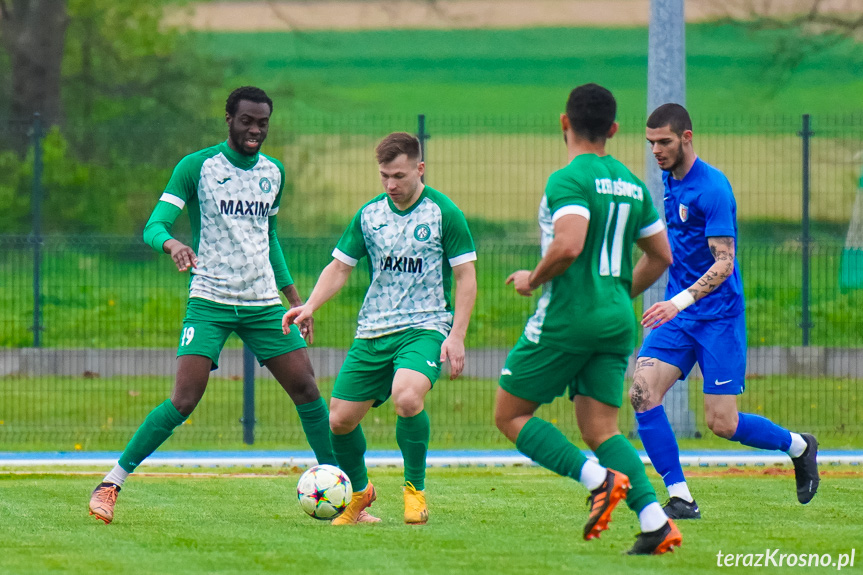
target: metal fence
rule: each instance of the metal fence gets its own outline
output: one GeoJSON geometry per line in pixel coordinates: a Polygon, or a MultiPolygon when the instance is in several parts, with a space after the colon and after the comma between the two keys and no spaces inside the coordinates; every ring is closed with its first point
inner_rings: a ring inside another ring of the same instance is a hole
{"type": "MultiPolygon", "coordinates": [[[[185,153],[224,139],[223,123],[188,128],[119,126],[32,133],[36,144],[25,157],[14,151],[0,152],[0,197],[7,207],[0,238],[0,449],[121,448],[148,411],[168,395],[175,367],[174,355],[185,304],[188,278],[141,242],[139,233],[175,163],[185,153]]],[[[695,119],[697,152],[728,175],[737,196],[740,225],[739,259],[746,289],[750,380],[740,408],[765,415],[788,427],[814,431],[836,446],[863,440],[863,293],[863,206],[859,200],[863,142],[863,115],[812,119],[808,131],[800,117],[695,119]]],[[[427,183],[449,195],[466,212],[477,241],[479,295],[467,341],[468,359],[465,376],[451,383],[443,376],[428,399],[435,441],[440,447],[505,445],[492,423],[492,405],[500,366],[531,312],[533,303],[502,285],[510,271],[535,265],[538,258],[537,207],[547,175],[566,161],[555,118],[356,118],[297,118],[273,127],[264,151],[283,160],[288,171],[278,233],[300,292],[307,295],[351,215],[379,189],[372,148],[381,137],[394,129],[421,133],[426,143],[427,183]]],[[[243,438],[243,362],[239,341],[231,338],[204,400],[171,444],[178,447],[237,446],[243,438]]],[[[325,396],[351,340],[367,276],[360,265],[343,292],[316,314],[316,344],[310,351],[325,396]]],[[[258,368],[255,403],[255,445],[302,447],[302,436],[295,410],[280,387],[258,368]]],[[[644,173],[643,119],[623,120],[621,133],[609,143],[609,151],[639,174],[644,173]]],[[[384,405],[363,424],[372,442],[391,443],[394,426],[393,410],[384,405]]],[[[576,434],[570,404],[560,400],[540,412],[576,434]]],[[[698,429],[706,434],[697,372],[689,394],[698,429]]],[[[620,411],[623,429],[632,429],[632,416],[627,406],[620,411]]],[[[189,230],[183,214],[176,228],[181,236],[189,230]]]]}

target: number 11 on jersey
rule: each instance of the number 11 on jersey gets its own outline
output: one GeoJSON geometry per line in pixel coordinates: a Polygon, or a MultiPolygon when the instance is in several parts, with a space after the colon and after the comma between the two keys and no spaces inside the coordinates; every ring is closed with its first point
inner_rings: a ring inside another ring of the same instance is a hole
{"type": "Polygon", "coordinates": [[[609,211],[604,234],[600,257],[599,272],[599,276],[605,276],[620,277],[624,237],[627,222],[631,209],[631,204],[627,203],[616,204],[612,202],[609,205],[609,211]],[[616,207],[618,212],[616,224],[614,227],[614,233],[611,243],[611,253],[609,256],[609,234],[614,217],[616,207]]]}

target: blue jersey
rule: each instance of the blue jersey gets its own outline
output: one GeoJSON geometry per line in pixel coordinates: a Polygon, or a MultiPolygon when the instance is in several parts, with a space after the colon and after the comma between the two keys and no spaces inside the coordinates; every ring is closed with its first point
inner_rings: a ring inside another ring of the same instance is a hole
{"type": "MultiPolygon", "coordinates": [[[[691,286],[716,262],[708,246],[708,238],[723,236],[734,238],[736,252],[737,236],[736,203],[729,181],[722,172],[697,158],[693,166],[682,180],[675,180],[669,172],[662,172],[665,190],[664,203],[668,234],[674,261],[670,268],[666,294],[666,300],[691,286]]],[[[734,316],[744,312],[743,288],[739,267],[735,261],[734,272],[711,293],[682,311],[679,316],[685,319],[714,319],[734,316]]]]}

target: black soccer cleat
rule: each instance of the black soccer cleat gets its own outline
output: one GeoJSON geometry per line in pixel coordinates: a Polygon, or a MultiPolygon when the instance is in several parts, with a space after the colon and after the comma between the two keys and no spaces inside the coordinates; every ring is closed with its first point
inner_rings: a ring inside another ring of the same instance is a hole
{"type": "Polygon", "coordinates": [[[699,507],[695,501],[689,502],[677,496],[670,498],[663,507],[663,510],[670,519],[701,519],[699,507]]]}
{"type": "Polygon", "coordinates": [[[791,459],[794,465],[798,500],[801,504],[806,504],[816,495],[820,480],[817,459],[818,442],[814,436],[810,434],[801,434],[807,445],[806,450],[798,457],[791,459]]]}
{"type": "Polygon", "coordinates": [[[661,528],[655,531],[638,534],[634,546],[626,553],[629,555],[657,555],[672,552],[674,548],[682,546],[682,535],[672,520],[670,520],[661,528]]]}

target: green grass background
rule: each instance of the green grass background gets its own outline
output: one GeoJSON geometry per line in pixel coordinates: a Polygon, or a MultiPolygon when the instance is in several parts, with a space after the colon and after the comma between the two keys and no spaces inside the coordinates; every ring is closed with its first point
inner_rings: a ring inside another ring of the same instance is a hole
{"type": "MultiPolygon", "coordinates": [[[[863,486],[859,473],[843,468],[823,479],[818,496],[807,506],[799,506],[794,497],[792,476],[748,475],[697,476],[690,480],[705,519],[680,523],[684,547],[664,557],[628,557],[623,554],[632,544],[639,529],[635,515],[622,505],[614,513],[611,529],[597,541],[582,541],[585,490],[573,482],[537,468],[430,469],[428,483],[430,523],[420,528],[402,524],[401,470],[372,468],[371,474],[379,495],[372,511],[384,518],[381,524],[339,529],[306,517],[297,506],[294,490],[300,470],[242,470],[268,474],[255,477],[132,477],[119,496],[114,523],[108,526],[87,516],[86,502],[100,475],[70,476],[50,473],[21,476],[0,474],[0,542],[0,571],[25,575],[45,572],[86,573],[118,570],[143,574],[328,572],[335,573],[537,573],[634,572],[650,574],[726,572],[728,568],[716,566],[717,553],[759,553],[779,547],[781,553],[831,553],[834,559],[856,547],[855,574],[860,562],[859,514],[863,513],[863,486]]],[[[801,569],[768,568],[775,573],[797,572],[801,569]]]]}
{"type": "MultiPolygon", "coordinates": [[[[645,113],[648,33],[646,28],[542,28],[515,30],[392,30],[347,32],[199,33],[198,47],[221,64],[227,88],[246,83],[262,83],[276,95],[277,108],[293,112],[419,114],[553,114],[561,112],[569,90],[583,82],[598,82],[615,92],[622,115],[645,113]]],[[[687,103],[694,112],[716,116],[765,115],[860,111],[861,105],[863,55],[858,44],[837,37],[828,49],[805,52],[794,68],[774,62],[778,44],[789,41],[792,49],[808,45],[791,31],[757,30],[741,24],[704,23],[686,25],[687,103]]]]}
{"type": "MultiPolygon", "coordinates": [[[[0,376],[0,397],[4,398],[0,416],[0,449],[64,451],[122,450],[147,413],[166,398],[172,384],[172,377],[32,377],[0,376]]],[[[741,411],[763,415],[792,430],[816,432],[823,449],[863,448],[859,424],[863,419],[863,397],[857,381],[843,378],[819,378],[780,376],[750,377],[746,392],[738,399],[741,411]]],[[[492,416],[497,380],[462,377],[453,381],[443,376],[425,402],[432,421],[432,449],[488,448],[509,449],[514,447],[495,429],[492,416]]],[[[162,449],[251,449],[242,443],[242,381],[213,376],[201,404],[162,449]]],[[[272,378],[258,378],[256,385],[256,420],[254,449],[309,450],[295,408],[282,388],[272,378]]],[[[391,402],[370,411],[362,426],[372,449],[397,449],[394,434],[396,419],[391,402]]],[[[739,445],[714,436],[705,426],[701,380],[692,379],[688,396],[702,439],[681,439],[682,449],[737,449],[739,445]]],[[[583,447],[570,402],[560,399],[539,409],[537,415],[558,425],[571,439],[583,447]]],[[[635,429],[633,412],[625,397],[619,418],[620,429],[627,434],[635,429]]],[[[323,395],[329,398],[334,380],[322,377],[318,382],[323,395]]]]}

